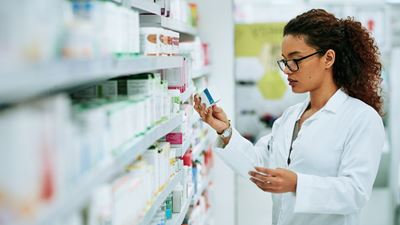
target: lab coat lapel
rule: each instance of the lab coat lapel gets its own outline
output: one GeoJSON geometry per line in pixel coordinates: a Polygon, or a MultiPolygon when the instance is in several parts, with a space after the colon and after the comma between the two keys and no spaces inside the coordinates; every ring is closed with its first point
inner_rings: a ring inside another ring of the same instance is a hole
{"type": "Polygon", "coordinates": [[[293,113],[288,117],[285,129],[285,144],[283,150],[282,148],[284,158],[284,162],[285,166],[286,167],[290,166],[287,163],[287,158],[288,158],[292,140],[294,127],[296,122],[301,116],[309,104],[310,100],[308,97],[295,111],[295,113],[293,113]]]}

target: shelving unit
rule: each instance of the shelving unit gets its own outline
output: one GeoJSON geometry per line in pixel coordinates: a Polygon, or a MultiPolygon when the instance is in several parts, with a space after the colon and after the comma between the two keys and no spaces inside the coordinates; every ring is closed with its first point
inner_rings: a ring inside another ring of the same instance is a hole
{"type": "Polygon", "coordinates": [[[161,8],[158,4],[150,2],[151,1],[137,0],[128,0],[127,5],[137,10],[141,13],[151,13],[160,16],[161,14],[161,8]]]}
{"type": "Polygon", "coordinates": [[[192,192],[189,196],[188,200],[187,200],[182,208],[180,213],[173,213],[172,217],[173,218],[166,223],[168,225],[181,225],[184,219],[186,214],[188,211],[191,204],[191,200],[189,199],[192,199],[194,195],[193,194],[193,190],[192,192]]]}
{"type": "MultiPolygon", "coordinates": [[[[80,59],[54,59],[50,61],[29,64],[9,71],[0,68],[0,76],[3,80],[0,84],[0,107],[16,104],[24,104],[38,98],[61,92],[70,92],[84,86],[94,84],[118,77],[168,69],[182,68],[184,64],[184,56],[134,56],[118,57],[111,54],[92,58],[80,59]]],[[[45,225],[54,224],[72,216],[86,207],[95,189],[101,185],[111,181],[125,172],[126,167],[132,163],[152,145],[183,123],[183,116],[181,112],[157,125],[140,137],[134,137],[113,151],[114,155],[97,164],[91,168],[75,182],[57,190],[54,199],[40,207],[33,220],[28,223],[19,224],[18,221],[12,224],[21,225],[45,225]]],[[[112,0],[119,5],[139,11],[140,15],[140,27],[157,26],[180,33],[180,40],[192,40],[197,37],[198,33],[197,29],[185,23],[172,18],[167,18],[161,15],[161,6],[155,3],[143,0],[112,0]]],[[[178,183],[182,181],[184,174],[182,170],[173,176],[160,192],[143,215],[139,225],[148,225],[154,217],[160,207],[178,183]]],[[[180,213],[173,214],[173,218],[166,224],[170,225],[180,225],[189,209],[195,194],[192,190],[180,213]]],[[[187,102],[196,90],[196,86],[189,86],[185,92],[180,95],[181,103],[187,102]]],[[[194,79],[207,75],[211,72],[211,66],[195,71],[194,79]]],[[[181,150],[177,152],[177,156],[183,155],[192,144],[191,136],[182,146],[181,150]]],[[[207,145],[210,138],[205,138],[196,148],[197,158],[207,145]]],[[[189,124],[193,124],[200,120],[196,112],[190,119],[189,124]]],[[[203,192],[207,185],[201,188],[203,192]]],[[[61,57],[58,55],[50,57],[61,57]]]]}
{"type": "Polygon", "coordinates": [[[197,112],[194,112],[191,118],[190,119],[190,124],[192,125],[199,121],[200,119],[200,117],[197,112]]]}
{"type": "Polygon", "coordinates": [[[211,135],[212,135],[210,131],[208,131],[206,136],[200,143],[193,147],[193,151],[192,156],[193,159],[197,159],[203,151],[205,149],[208,147],[209,141],[211,139],[211,135]]]}
{"type": "Polygon", "coordinates": [[[129,59],[118,59],[111,57],[107,57],[98,59],[76,60],[64,60],[30,66],[19,71],[11,72],[0,72],[0,77],[3,77],[0,87],[0,104],[14,103],[50,93],[64,90],[81,85],[102,81],[125,75],[137,74],[145,72],[155,71],[163,69],[181,68],[183,61],[183,57],[179,56],[172,56],[170,57],[140,57],[129,59]]]}
{"type": "Polygon", "coordinates": [[[187,101],[195,91],[195,87],[194,86],[190,86],[192,87],[187,88],[185,92],[181,94],[181,97],[180,98],[182,103],[187,101]]]}
{"type": "Polygon", "coordinates": [[[197,79],[202,77],[207,76],[211,73],[212,69],[211,65],[208,65],[200,69],[196,70],[193,71],[193,75],[192,79],[197,79]]]}
{"type": "Polygon", "coordinates": [[[199,188],[197,189],[199,190],[197,194],[196,192],[193,198],[192,203],[193,204],[197,203],[200,198],[202,194],[206,189],[212,178],[212,174],[211,176],[210,174],[206,176],[202,182],[199,188]]]}
{"type": "Polygon", "coordinates": [[[161,27],[166,29],[175,31],[180,33],[181,37],[179,38],[182,40],[190,40],[197,36],[197,29],[189,25],[175,19],[161,16],[153,15],[141,15],[140,18],[140,22],[141,26],[146,27],[161,27]]]}
{"type": "Polygon", "coordinates": [[[123,0],[112,0],[112,2],[114,2],[118,4],[122,4],[123,0]]]}
{"type": "Polygon", "coordinates": [[[210,220],[212,213],[209,209],[204,216],[203,219],[202,223],[198,223],[201,224],[205,224],[210,220]]]}
{"type": "Polygon", "coordinates": [[[140,138],[132,140],[124,145],[119,152],[121,153],[116,158],[115,166],[121,167],[122,169],[131,162],[146,151],[151,145],[162,137],[169,133],[177,127],[182,124],[182,114],[178,114],[173,117],[168,121],[150,130],[147,134],[140,138]]]}
{"type": "Polygon", "coordinates": [[[206,223],[210,220],[211,216],[212,215],[210,210],[208,210],[199,218],[201,219],[197,218],[195,219],[199,219],[200,222],[193,222],[193,219],[190,218],[188,224],[203,225],[208,224],[206,223]]]}
{"type": "Polygon", "coordinates": [[[122,172],[124,168],[132,162],[156,141],[170,132],[182,123],[182,115],[180,114],[175,116],[168,121],[161,124],[150,131],[143,137],[132,140],[121,147],[120,155],[118,155],[115,159],[103,163],[96,168],[81,179],[82,181],[73,187],[71,192],[60,198],[43,210],[42,214],[39,217],[37,224],[52,224],[51,222],[63,217],[81,208],[86,203],[95,187],[109,180],[118,174],[122,172]]]}
{"type": "Polygon", "coordinates": [[[178,157],[182,157],[186,152],[190,146],[191,145],[191,141],[189,137],[188,140],[187,140],[183,143],[181,149],[180,147],[179,151],[176,152],[176,156],[178,157]]]}
{"type": "Polygon", "coordinates": [[[184,34],[194,36],[198,35],[197,34],[197,30],[193,27],[175,19],[163,17],[161,17],[161,26],[166,29],[168,29],[184,34]]]}
{"type": "Polygon", "coordinates": [[[146,213],[144,217],[140,223],[137,225],[146,225],[150,224],[150,223],[157,211],[165,200],[182,178],[183,174],[182,170],[172,178],[172,179],[164,189],[157,197],[150,208],[146,213]]]}

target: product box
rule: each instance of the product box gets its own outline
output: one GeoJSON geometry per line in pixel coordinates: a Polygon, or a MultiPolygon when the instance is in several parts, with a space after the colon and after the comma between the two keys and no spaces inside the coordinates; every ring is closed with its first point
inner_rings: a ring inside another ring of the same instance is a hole
{"type": "Polygon", "coordinates": [[[161,55],[161,49],[160,51],[161,45],[161,41],[160,37],[162,32],[162,28],[156,27],[143,27],[141,28],[140,29],[140,52],[144,54],[146,56],[156,56],[161,55]]]}
{"type": "Polygon", "coordinates": [[[183,133],[170,133],[166,135],[166,141],[168,142],[172,145],[178,145],[183,144],[183,133]]]}
{"type": "Polygon", "coordinates": [[[170,113],[172,114],[176,114],[180,112],[181,94],[179,90],[177,89],[170,89],[169,88],[168,93],[170,100],[171,103],[170,108],[170,113]]]}
{"type": "Polygon", "coordinates": [[[87,87],[74,92],[72,95],[73,98],[76,99],[94,99],[100,96],[99,92],[99,88],[98,90],[97,86],[90,86],[92,87],[87,87]]]}
{"type": "Polygon", "coordinates": [[[118,93],[121,95],[126,95],[130,96],[133,95],[146,94],[144,95],[150,94],[151,89],[153,88],[152,84],[152,80],[151,79],[155,76],[151,73],[146,73],[144,74],[140,74],[126,77],[118,79],[118,93]]]}
{"type": "Polygon", "coordinates": [[[160,175],[160,182],[161,186],[165,185],[168,181],[171,175],[170,172],[171,171],[169,159],[170,151],[170,143],[166,142],[159,142],[161,143],[157,143],[157,147],[159,155],[160,175]]]}
{"type": "Polygon", "coordinates": [[[172,69],[168,70],[163,70],[162,75],[162,79],[167,81],[168,83],[168,89],[177,89],[181,92],[179,93],[184,93],[186,89],[187,84],[186,86],[184,75],[181,70],[182,69],[172,69]]]}
{"type": "Polygon", "coordinates": [[[142,156],[146,162],[147,161],[150,165],[152,165],[154,169],[153,171],[154,175],[150,177],[153,177],[154,181],[152,182],[154,183],[153,190],[153,194],[156,195],[158,191],[161,186],[160,177],[160,163],[158,149],[154,147],[152,147],[148,149],[142,156]]]}
{"type": "Polygon", "coordinates": [[[207,108],[211,106],[214,105],[220,100],[220,96],[217,90],[212,88],[205,88],[200,94],[201,99],[201,103],[206,105],[206,109],[207,108]]]}
{"type": "Polygon", "coordinates": [[[140,214],[145,208],[148,201],[146,193],[149,188],[150,187],[146,186],[144,181],[145,177],[143,176],[134,176],[129,174],[119,178],[113,182],[112,192],[113,196],[113,209],[112,214],[113,220],[113,224],[117,224],[121,225],[128,224],[132,221],[135,221],[139,218],[140,214]]]}
{"type": "Polygon", "coordinates": [[[140,41],[141,43],[140,37],[140,33],[139,28],[140,30],[139,17],[139,12],[135,10],[129,9],[128,9],[132,14],[131,13],[130,23],[129,27],[131,28],[130,31],[130,37],[129,39],[131,40],[130,47],[132,53],[140,53],[140,41]]]}
{"type": "Polygon", "coordinates": [[[173,213],[180,213],[183,206],[183,187],[180,183],[174,190],[172,193],[173,197],[173,213]]]}
{"type": "Polygon", "coordinates": [[[98,188],[96,188],[91,197],[88,213],[88,225],[106,224],[110,221],[112,221],[112,209],[113,205],[112,194],[112,189],[111,185],[107,184],[105,184],[98,188]]]}
{"type": "Polygon", "coordinates": [[[98,90],[99,94],[101,97],[112,98],[116,98],[118,95],[118,81],[117,79],[114,79],[104,82],[98,86],[98,90]]]}

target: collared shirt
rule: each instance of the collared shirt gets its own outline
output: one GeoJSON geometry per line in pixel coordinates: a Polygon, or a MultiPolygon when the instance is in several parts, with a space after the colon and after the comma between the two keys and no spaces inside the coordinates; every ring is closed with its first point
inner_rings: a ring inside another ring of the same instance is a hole
{"type": "Polygon", "coordinates": [[[359,225],[359,212],[369,199],[378,168],[384,143],[385,133],[381,117],[373,108],[361,101],[351,97],[339,89],[322,108],[305,121],[292,145],[291,160],[289,166],[287,161],[295,123],[301,116],[306,109],[310,101],[309,99],[287,109],[279,119],[274,123],[271,134],[260,139],[255,146],[244,138],[234,128],[229,144],[222,148],[220,139],[215,149],[216,153],[223,159],[229,160],[234,154],[250,161],[254,165],[272,168],[286,168],[293,171],[297,174],[297,188],[295,193],[272,194],[273,204],[273,216],[272,220],[274,225],[359,225]]]}

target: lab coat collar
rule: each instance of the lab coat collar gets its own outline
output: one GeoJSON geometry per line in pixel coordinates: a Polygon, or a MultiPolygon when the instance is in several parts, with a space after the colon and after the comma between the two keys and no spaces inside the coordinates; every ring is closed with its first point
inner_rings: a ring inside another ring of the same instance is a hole
{"type": "Polygon", "coordinates": [[[337,111],[340,107],[345,101],[348,97],[348,96],[342,89],[338,89],[335,94],[331,97],[323,108],[328,111],[335,113],[337,112],[337,111]]]}
{"type": "MultiPolygon", "coordinates": [[[[322,111],[324,110],[329,111],[333,113],[336,113],[339,108],[344,102],[348,97],[348,96],[342,89],[338,89],[333,96],[332,96],[321,110],[322,111]]],[[[304,102],[301,108],[301,114],[298,116],[300,117],[302,113],[306,110],[307,107],[310,103],[310,97],[308,96],[306,100],[304,102]]]]}

